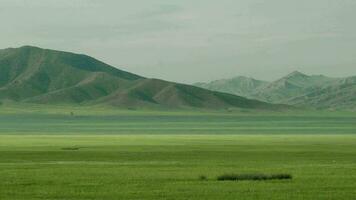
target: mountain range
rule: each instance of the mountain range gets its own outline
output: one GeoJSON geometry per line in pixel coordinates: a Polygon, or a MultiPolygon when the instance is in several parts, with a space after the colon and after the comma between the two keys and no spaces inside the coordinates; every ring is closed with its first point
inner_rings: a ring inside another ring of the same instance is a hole
{"type": "Polygon", "coordinates": [[[256,100],[252,100],[232,94],[213,91],[194,86],[176,83],[157,79],[146,78],[135,74],[124,71],[118,69],[86,55],[77,54],[28,46],[17,48],[11,48],[0,50],[0,102],[13,102],[47,104],[94,105],[108,105],[127,108],[191,108],[214,109],[245,108],[248,109],[278,109],[288,107],[283,105],[276,105],[256,100]]]}
{"type": "Polygon", "coordinates": [[[240,76],[230,79],[225,79],[213,81],[209,83],[197,83],[193,85],[215,91],[225,92],[271,103],[285,104],[302,107],[307,107],[321,109],[356,109],[356,76],[344,78],[333,78],[321,75],[312,75],[310,76],[297,71],[296,71],[275,81],[270,81],[272,82],[257,80],[252,78],[240,76]]]}

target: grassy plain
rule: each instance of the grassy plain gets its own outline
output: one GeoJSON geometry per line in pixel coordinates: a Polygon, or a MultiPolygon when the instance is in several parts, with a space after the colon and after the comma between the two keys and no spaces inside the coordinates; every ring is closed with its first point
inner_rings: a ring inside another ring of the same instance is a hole
{"type": "Polygon", "coordinates": [[[175,112],[157,111],[128,111],[99,108],[92,109],[59,107],[46,108],[33,106],[17,107],[1,106],[0,111],[0,199],[8,200],[63,199],[67,200],[88,199],[248,199],[284,199],[322,200],[329,199],[353,199],[356,195],[356,119],[355,113],[335,112],[296,112],[292,113],[250,112],[215,112],[179,111],[175,112]],[[217,176],[228,173],[260,173],[271,174],[286,173],[294,175],[292,180],[252,181],[216,181],[217,176]],[[200,180],[199,176],[206,176],[208,180],[200,180]]]}

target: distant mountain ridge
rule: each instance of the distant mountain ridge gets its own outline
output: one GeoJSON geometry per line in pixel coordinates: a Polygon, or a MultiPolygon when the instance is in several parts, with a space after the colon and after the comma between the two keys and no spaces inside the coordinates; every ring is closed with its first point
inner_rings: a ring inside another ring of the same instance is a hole
{"type": "Polygon", "coordinates": [[[280,105],[274,105],[255,100],[251,100],[238,96],[230,94],[212,91],[188,85],[175,83],[156,79],[150,79],[134,74],[120,70],[86,55],[77,54],[59,51],[37,48],[39,47],[25,46],[20,48],[12,48],[0,50],[0,102],[8,101],[47,104],[54,104],[93,105],[102,104],[128,108],[140,108],[144,107],[161,108],[191,108],[214,109],[239,108],[256,109],[277,109],[287,107],[280,105]]]}
{"type": "MultiPolygon", "coordinates": [[[[255,87],[245,87],[247,85],[234,82],[236,78],[213,81],[209,83],[198,83],[193,85],[216,91],[227,92],[238,95],[272,103],[277,103],[323,109],[356,109],[356,84],[355,77],[341,78],[333,78],[320,75],[312,75],[310,76],[297,71],[295,71],[275,81],[269,82],[263,81],[259,81],[260,84],[255,87]]],[[[255,82],[259,82],[256,79],[244,77],[245,78],[238,77],[237,79],[241,80],[241,79],[255,82]]]]}
{"type": "Polygon", "coordinates": [[[260,87],[264,86],[268,84],[268,82],[266,81],[257,80],[252,78],[241,76],[236,77],[231,79],[227,79],[217,80],[210,83],[199,83],[193,84],[196,86],[208,89],[210,90],[224,92],[238,95],[247,97],[251,97],[252,91],[253,91],[260,87]]]}
{"type": "Polygon", "coordinates": [[[316,88],[315,88],[309,92],[304,94],[287,100],[285,103],[292,105],[299,105],[303,106],[306,105],[310,107],[333,109],[349,109],[356,110],[356,76],[345,78],[335,79],[332,82],[316,88]]]}

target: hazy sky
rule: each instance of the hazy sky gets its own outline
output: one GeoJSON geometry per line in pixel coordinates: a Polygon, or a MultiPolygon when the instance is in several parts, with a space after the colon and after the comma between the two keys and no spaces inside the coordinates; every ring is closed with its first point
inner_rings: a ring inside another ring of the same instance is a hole
{"type": "Polygon", "coordinates": [[[267,80],[275,79],[292,71],[297,70],[310,74],[322,74],[334,76],[356,75],[356,0],[351,0],[0,0],[0,48],[15,47],[29,45],[88,54],[119,68],[145,76],[188,83],[244,75],[267,80]]]}

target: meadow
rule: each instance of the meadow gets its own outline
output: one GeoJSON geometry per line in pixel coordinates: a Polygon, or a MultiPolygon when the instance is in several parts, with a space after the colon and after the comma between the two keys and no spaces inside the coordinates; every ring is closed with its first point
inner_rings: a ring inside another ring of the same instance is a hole
{"type": "Polygon", "coordinates": [[[311,200],[324,199],[355,199],[356,193],[356,118],[355,113],[318,111],[300,112],[256,112],[243,111],[237,112],[215,111],[145,111],[56,107],[46,108],[33,106],[17,107],[8,107],[0,106],[0,200],[63,199],[67,200],[90,199],[249,199],[306,199],[311,200]],[[276,174],[283,173],[292,175],[293,179],[288,180],[240,181],[218,181],[217,177],[226,173],[249,174],[253,173],[276,174]]]}

